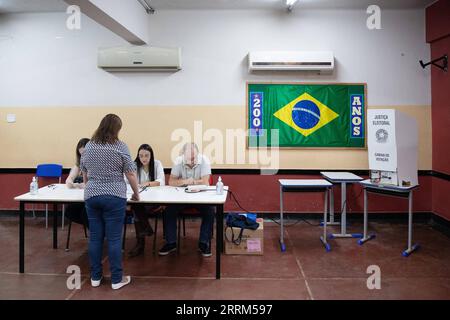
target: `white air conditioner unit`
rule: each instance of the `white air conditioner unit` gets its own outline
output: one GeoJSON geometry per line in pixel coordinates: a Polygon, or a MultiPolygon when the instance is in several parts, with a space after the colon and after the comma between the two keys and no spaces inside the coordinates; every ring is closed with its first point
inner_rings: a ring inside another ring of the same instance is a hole
{"type": "Polygon", "coordinates": [[[250,52],[248,56],[249,58],[249,71],[267,70],[272,71],[280,70],[283,71],[309,71],[332,72],[334,68],[334,57],[333,52],[327,51],[258,51],[256,52],[250,52]]]}
{"type": "Polygon", "coordinates": [[[129,46],[125,47],[99,48],[98,53],[98,67],[102,68],[108,71],[176,71],[181,69],[181,48],[166,48],[146,46],[129,46]]]}

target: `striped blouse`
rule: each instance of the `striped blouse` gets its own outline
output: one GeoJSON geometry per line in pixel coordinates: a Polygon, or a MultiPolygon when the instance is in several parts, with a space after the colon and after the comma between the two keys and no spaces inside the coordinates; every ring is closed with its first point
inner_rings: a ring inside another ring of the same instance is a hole
{"type": "Polygon", "coordinates": [[[127,199],[126,193],[127,189],[123,174],[137,170],[134,162],[131,158],[127,145],[123,141],[118,141],[113,144],[100,144],[90,141],[86,146],[84,152],[81,157],[80,166],[81,170],[87,174],[88,179],[84,193],[84,199],[86,200],[92,197],[103,195],[109,195],[127,199]]]}

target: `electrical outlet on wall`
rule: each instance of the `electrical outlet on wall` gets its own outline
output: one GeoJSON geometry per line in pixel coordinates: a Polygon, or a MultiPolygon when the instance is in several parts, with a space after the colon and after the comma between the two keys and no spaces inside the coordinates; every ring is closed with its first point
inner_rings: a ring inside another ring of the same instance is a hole
{"type": "Polygon", "coordinates": [[[14,114],[7,114],[7,115],[6,119],[8,123],[15,123],[16,121],[16,115],[14,114]]]}

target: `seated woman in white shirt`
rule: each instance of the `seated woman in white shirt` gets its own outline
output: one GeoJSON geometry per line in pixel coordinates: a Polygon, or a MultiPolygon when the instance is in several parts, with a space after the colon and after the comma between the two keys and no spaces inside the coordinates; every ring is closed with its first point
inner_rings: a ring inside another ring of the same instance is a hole
{"type": "MultiPolygon", "coordinates": [[[[137,168],[138,183],[140,188],[161,186],[165,185],[165,179],[163,167],[160,161],[155,159],[153,150],[149,144],[142,144],[139,148],[135,161],[137,168]]],[[[160,206],[140,204],[134,204],[130,206],[134,213],[134,222],[136,233],[137,242],[134,248],[128,252],[128,257],[135,257],[143,254],[145,246],[145,236],[150,236],[154,234],[154,232],[148,221],[148,213],[157,210],[160,206]]]]}

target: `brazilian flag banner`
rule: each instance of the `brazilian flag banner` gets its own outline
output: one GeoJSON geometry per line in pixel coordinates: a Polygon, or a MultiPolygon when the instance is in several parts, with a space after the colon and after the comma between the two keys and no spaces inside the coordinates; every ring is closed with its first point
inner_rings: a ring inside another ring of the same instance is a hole
{"type": "Polygon", "coordinates": [[[247,83],[248,143],[248,147],[275,146],[290,148],[365,148],[366,84],[337,84],[261,83],[247,83]]]}

